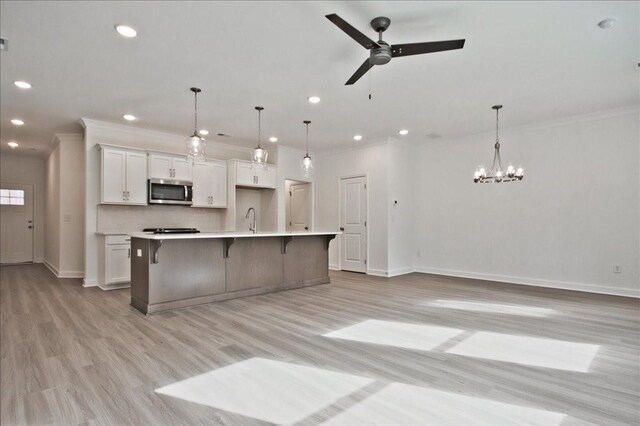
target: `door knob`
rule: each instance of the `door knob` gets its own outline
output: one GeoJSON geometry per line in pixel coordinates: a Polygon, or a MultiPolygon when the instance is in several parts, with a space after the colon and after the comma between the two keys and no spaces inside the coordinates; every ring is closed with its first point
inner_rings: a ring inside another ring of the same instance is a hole
{"type": "Polygon", "coordinates": [[[28,229],[32,229],[34,227],[30,225],[29,224],[28,229]]]}
{"type": "Polygon", "coordinates": [[[340,227],[340,229],[339,227],[340,231],[344,231],[344,227],[340,227]]]}
{"type": "Polygon", "coordinates": [[[307,230],[310,228],[307,226],[305,226],[304,229],[307,230]]]}

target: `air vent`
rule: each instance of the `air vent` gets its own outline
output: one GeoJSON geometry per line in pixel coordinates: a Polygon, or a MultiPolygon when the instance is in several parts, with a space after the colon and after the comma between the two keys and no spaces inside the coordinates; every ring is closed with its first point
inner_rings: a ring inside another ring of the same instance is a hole
{"type": "Polygon", "coordinates": [[[224,137],[230,137],[232,136],[227,134],[221,133],[217,133],[217,136],[224,137]]]}
{"type": "Polygon", "coordinates": [[[8,40],[4,38],[0,38],[0,50],[3,51],[7,51],[8,49],[8,40]]]}

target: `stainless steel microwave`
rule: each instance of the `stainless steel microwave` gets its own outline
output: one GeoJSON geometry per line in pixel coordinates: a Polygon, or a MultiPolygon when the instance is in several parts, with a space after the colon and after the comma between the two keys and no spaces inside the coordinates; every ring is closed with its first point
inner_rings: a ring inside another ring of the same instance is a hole
{"type": "Polygon", "coordinates": [[[193,201],[192,200],[193,195],[192,182],[188,181],[184,181],[161,179],[154,179],[148,179],[148,204],[157,204],[192,205],[193,201]]]}

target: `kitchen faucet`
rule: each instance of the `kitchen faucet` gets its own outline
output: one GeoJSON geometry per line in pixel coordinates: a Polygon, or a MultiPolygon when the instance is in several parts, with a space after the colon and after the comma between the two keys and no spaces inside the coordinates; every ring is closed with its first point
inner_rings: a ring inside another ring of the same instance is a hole
{"type": "Polygon", "coordinates": [[[246,219],[249,219],[250,214],[253,210],[253,221],[252,226],[250,226],[249,230],[253,232],[254,234],[257,233],[257,215],[255,209],[252,207],[250,207],[247,212],[246,215],[246,219]]]}

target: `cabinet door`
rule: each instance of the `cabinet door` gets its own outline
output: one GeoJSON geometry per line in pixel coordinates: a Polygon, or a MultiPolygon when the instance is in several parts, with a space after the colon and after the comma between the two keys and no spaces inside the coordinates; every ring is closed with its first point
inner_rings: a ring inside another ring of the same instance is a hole
{"type": "Polygon", "coordinates": [[[236,165],[236,184],[246,186],[254,186],[256,185],[254,177],[255,177],[254,169],[252,167],[250,163],[242,163],[238,162],[236,165]]]}
{"type": "Polygon", "coordinates": [[[227,165],[223,163],[210,163],[210,194],[212,198],[212,207],[227,208],[227,165]]]}
{"type": "Polygon", "coordinates": [[[172,174],[172,157],[155,154],[150,154],[149,159],[149,178],[169,179],[173,179],[172,174]]]}
{"type": "Polygon", "coordinates": [[[124,191],[126,190],[126,152],[112,149],[104,148],[102,151],[102,169],[101,171],[102,185],[101,203],[125,203],[124,191]]]}
{"type": "Polygon", "coordinates": [[[194,163],[193,168],[193,207],[211,207],[210,200],[211,191],[210,190],[210,183],[211,179],[210,164],[206,163],[194,163]]]}
{"type": "Polygon", "coordinates": [[[173,177],[174,180],[191,181],[193,180],[192,171],[192,165],[190,161],[185,157],[175,157],[172,159],[173,177]]]}
{"type": "Polygon", "coordinates": [[[268,166],[265,168],[260,167],[256,168],[257,181],[257,185],[261,187],[270,188],[275,188],[276,184],[276,168],[272,166],[268,166]]]}
{"type": "Polygon", "coordinates": [[[126,157],[126,181],[127,203],[136,204],[147,204],[147,162],[146,153],[140,152],[127,152],[126,157]]]}
{"type": "Polygon", "coordinates": [[[131,266],[130,255],[130,245],[126,244],[122,244],[118,245],[106,245],[106,280],[105,284],[109,284],[125,282],[129,282],[131,278],[130,270],[131,266]]]}

